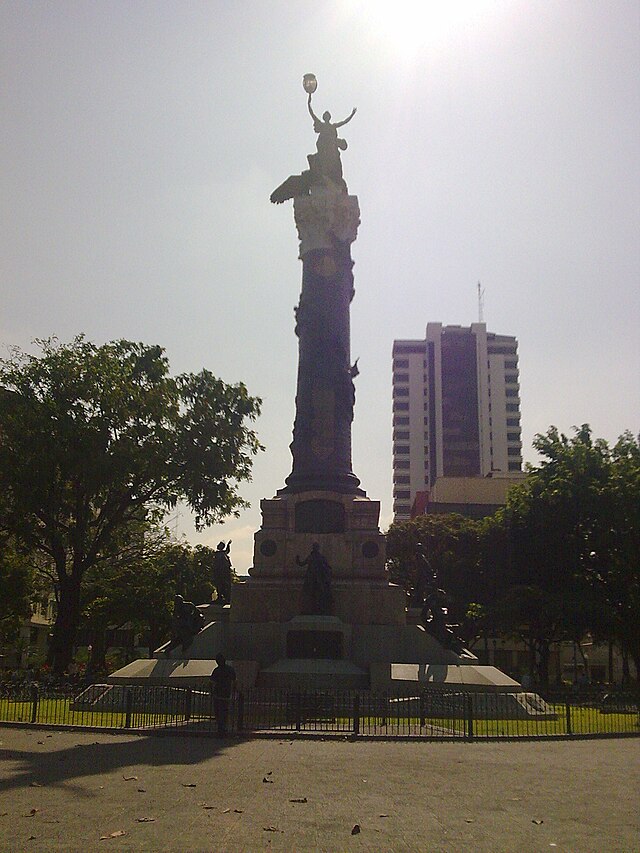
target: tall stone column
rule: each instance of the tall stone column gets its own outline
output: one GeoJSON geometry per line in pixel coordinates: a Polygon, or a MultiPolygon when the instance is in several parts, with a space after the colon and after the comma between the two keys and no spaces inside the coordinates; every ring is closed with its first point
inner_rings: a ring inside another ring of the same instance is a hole
{"type": "Polygon", "coordinates": [[[278,494],[292,494],[311,491],[329,491],[364,497],[359,480],[352,471],[351,434],[355,397],[353,378],[356,371],[351,365],[350,348],[350,306],[354,293],[351,247],[356,238],[360,215],[357,197],[349,195],[338,186],[311,186],[310,194],[294,197],[294,215],[300,241],[300,256],[303,266],[301,297],[296,312],[296,331],[299,341],[299,357],[296,400],[296,413],[291,448],[294,464],[285,486],[278,494]]]}

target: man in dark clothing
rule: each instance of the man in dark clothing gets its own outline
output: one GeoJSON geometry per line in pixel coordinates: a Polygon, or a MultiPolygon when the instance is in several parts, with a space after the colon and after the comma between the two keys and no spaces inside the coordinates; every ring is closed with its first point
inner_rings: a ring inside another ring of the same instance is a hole
{"type": "Polygon", "coordinates": [[[228,713],[232,694],[235,688],[236,678],[235,670],[226,661],[224,655],[220,654],[215,658],[217,665],[211,674],[211,688],[214,704],[215,715],[217,723],[219,737],[225,737],[226,733],[228,713]]]}

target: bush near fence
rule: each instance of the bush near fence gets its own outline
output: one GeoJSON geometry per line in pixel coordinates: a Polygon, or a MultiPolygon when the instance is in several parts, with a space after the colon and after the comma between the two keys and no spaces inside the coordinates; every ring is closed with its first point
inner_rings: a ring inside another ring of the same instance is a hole
{"type": "MultiPolygon", "coordinates": [[[[229,730],[236,733],[267,732],[299,732],[378,737],[408,737],[434,739],[528,738],[640,734],[640,709],[637,694],[595,692],[578,696],[572,693],[533,693],[467,692],[424,688],[411,695],[357,691],[298,691],[255,688],[235,695],[230,706],[229,730]]],[[[110,729],[155,730],[169,729],[210,734],[216,731],[212,697],[208,691],[176,687],[93,684],[81,691],[68,688],[42,689],[35,683],[29,687],[5,688],[0,695],[0,722],[110,729]]]]}

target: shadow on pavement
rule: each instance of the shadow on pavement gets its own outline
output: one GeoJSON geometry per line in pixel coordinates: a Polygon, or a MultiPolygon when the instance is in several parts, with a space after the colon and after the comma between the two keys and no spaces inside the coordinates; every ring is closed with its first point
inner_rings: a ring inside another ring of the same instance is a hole
{"type": "Polygon", "coordinates": [[[85,742],[93,734],[43,731],[42,730],[24,732],[26,744],[10,749],[0,749],[0,764],[3,768],[0,790],[4,792],[23,787],[56,786],[118,770],[126,774],[136,775],[136,771],[146,766],[156,767],[174,765],[190,766],[198,764],[234,747],[241,739],[231,737],[221,740],[215,738],[172,736],[137,736],[117,734],[101,736],[108,739],[89,743],[85,742]],[[52,748],[62,734],[67,739],[79,737],[85,740],[60,749],[52,748]],[[38,743],[39,749],[30,749],[33,742],[38,743]],[[9,761],[15,766],[8,770],[9,761]]]}

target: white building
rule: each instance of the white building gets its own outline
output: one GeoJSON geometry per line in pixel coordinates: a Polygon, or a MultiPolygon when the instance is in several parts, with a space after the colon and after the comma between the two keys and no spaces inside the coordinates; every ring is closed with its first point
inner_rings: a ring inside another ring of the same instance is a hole
{"type": "Polygon", "coordinates": [[[395,340],[393,348],[393,487],[395,520],[408,519],[415,496],[432,488],[438,477],[485,477],[520,472],[522,467],[518,357],[516,337],[488,333],[484,322],[465,327],[428,323],[425,340],[395,340]]]}

